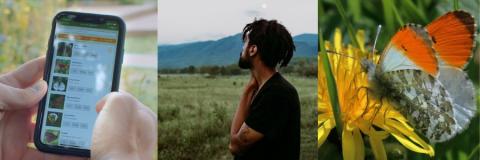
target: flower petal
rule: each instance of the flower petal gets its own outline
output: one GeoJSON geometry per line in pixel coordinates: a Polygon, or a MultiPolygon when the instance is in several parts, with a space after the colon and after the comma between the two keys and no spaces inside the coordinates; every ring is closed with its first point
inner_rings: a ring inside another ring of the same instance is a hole
{"type": "Polygon", "coordinates": [[[386,160],[387,158],[386,152],[384,147],[382,139],[378,139],[380,138],[374,136],[370,136],[369,141],[370,141],[370,145],[372,149],[373,153],[375,157],[375,159],[380,160],[386,160]]]}
{"type": "Polygon", "coordinates": [[[334,42],[335,52],[340,53],[340,52],[342,49],[342,37],[341,30],[338,28],[336,28],[334,34],[334,42]]]}
{"type": "Polygon", "coordinates": [[[365,152],[363,139],[359,129],[357,128],[353,131],[353,135],[355,146],[356,146],[355,151],[355,156],[356,160],[363,160],[365,157],[365,152]]]}
{"type": "Polygon", "coordinates": [[[392,132],[392,135],[404,146],[408,149],[413,151],[415,152],[427,154],[430,156],[434,156],[434,151],[432,147],[425,142],[413,132],[405,133],[392,132]]]}
{"type": "Polygon", "coordinates": [[[363,138],[358,128],[355,128],[351,131],[347,129],[344,129],[342,135],[342,146],[343,158],[346,160],[360,160],[364,159],[365,155],[365,152],[363,138]]]}
{"type": "Polygon", "coordinates": [[[364,30],[358,30],[356,34],[356,38],[358,43],[359,43],[359,45],[361,52],[365,52],[365,46],[364,48],[365,40],[365,34],[364,30]]]}
{"type": "Polygon", "coordinates": [[[382,128],[388,132],[389,132],[403,145],[408,149],[413,151],[415,152],[427,154],[430,156],[434,156],[434,151],[432,147],[417,135],[414,131],[409,125],[404,125],[407,123],[403,123],[399,121],[390,119],[386,119],[385,126],[379,126],[382,128]]]}
{"type": "Polygon", "coordinates": [[[333,127],[332,122],[334,120],[330,119],[327,119],[321,123],[319,122],[319,126],[317,131],[318,133],[317,137],[318,143],[318,147],[322,145],[328,136],[330,132],[333,127]]]}
{"type": "Polygon", "coordinates": [[[344,160],[354,160],[355,158],[355,144],[353,136],[353,132],[346,129],[344,129],[342,133],[342,151],[344,160]]]}
{"type": "Polygon", "coordinates": [[[410,150],[414,151],[415,152],[427,154],[430,156],[434,156],[434,151],[432,147],[428,145],[426,146],[418,146],[404,136],[400,134],[392,134],[400,143],[410,150]],[[424,147],[426,148],[421,148],[424,147]]]}

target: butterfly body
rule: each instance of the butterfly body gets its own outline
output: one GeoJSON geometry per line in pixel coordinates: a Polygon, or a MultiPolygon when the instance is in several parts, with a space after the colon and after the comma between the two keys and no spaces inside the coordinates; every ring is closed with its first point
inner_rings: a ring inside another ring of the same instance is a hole
{"type": "Polygon", "coordinates": [[[362,60],[361,64],[368,74],[370,88],[376,97],[385,98],[401,113],[405,116],[417,131],[421,133],[432,142],[442,142],[448,140],[465,129],[476,111],[474,87],[462,69],[471,57],[474,33],[476,27],[470,14],[463,11],[454,11],[443,15],[425,28],[418,25],[408,24],[400,29],[393,37],[391,41],[386,47],[377,65],[370,60],[362,60]]]}

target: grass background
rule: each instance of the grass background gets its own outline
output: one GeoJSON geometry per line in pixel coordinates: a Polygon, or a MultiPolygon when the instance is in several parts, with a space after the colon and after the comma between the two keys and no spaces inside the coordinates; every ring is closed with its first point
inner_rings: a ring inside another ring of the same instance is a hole
{"type": "MultiPolygon", "coordinates": [[[[195,74],[182,74],[168,75],[162,74],[158,76],[159,90],[159,108],[158,113],[159,125],[158,129],[159,135],[159,159],[166,160],[185,160],[194,159],[198,160],[207,159],[233,159],[228,150],[230,123],[238,104],[243,87],[248,81],[249,76],[245,75],[237,76],[221,76],[213,77],[195,74]]],[[[316,124],[316,79],[290,75],[285,75],[286,79],[290,81],[296,88],[299,94],[301,105],[301,159],[316,159],[316,147],[317,143],[316,124]]]]}

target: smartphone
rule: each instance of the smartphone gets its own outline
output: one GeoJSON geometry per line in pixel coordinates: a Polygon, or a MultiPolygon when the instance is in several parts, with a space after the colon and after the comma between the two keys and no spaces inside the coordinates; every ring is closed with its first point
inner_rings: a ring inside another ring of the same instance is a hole
{"type": "Polygon", "coordinates": [[[48,89],[46,94],[39,104],[34,135],[34,144],[40,151],[52,153],[89,157],[93,129],[97,115],[96,104],[100,99],[109,93],[118,90],[123,54],[125,31],[125,24],[121,18],[115,16],[65,11],[59,13],[54,17],[48,45],[44,78],[48,85],[48,89]]]}

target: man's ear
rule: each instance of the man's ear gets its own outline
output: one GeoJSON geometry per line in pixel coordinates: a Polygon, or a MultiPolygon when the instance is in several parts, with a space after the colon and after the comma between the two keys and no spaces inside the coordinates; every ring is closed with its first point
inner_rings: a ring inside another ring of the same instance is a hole
{"type": "Polygon", "coordinates": [[[257,53],[257,46],[255,45],[251,45],[248,49],[248,53],[250,57],[252,57],[256,55],[257,53]]]}

